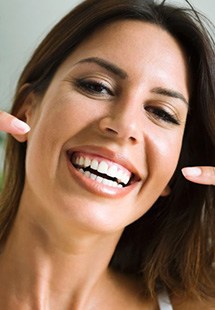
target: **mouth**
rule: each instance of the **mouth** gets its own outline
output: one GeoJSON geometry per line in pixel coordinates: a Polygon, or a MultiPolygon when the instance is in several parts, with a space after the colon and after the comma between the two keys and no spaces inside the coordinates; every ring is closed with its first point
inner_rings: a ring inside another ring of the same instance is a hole
{"type": "Polygon", "coordinates": [[[67,156],[70,162],[74,169],[84,177],[96,183],[104,186],[109,188],[121,190],[129,187],[140,180],[140,178],[137,173],[126,167],[117,162],[103,156],[84,152],[80,151],[72,151],[67,151],[67,156]]]}

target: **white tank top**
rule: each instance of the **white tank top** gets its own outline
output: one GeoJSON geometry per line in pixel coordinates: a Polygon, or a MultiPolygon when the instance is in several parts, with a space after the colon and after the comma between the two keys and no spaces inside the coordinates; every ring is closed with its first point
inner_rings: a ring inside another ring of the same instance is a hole
{"type": "Polygon", "coordinates": [[[162,291],[164,292],[158,294],[158,299],[159,309],[162,310],[173,310],[173,306],[172,305],[169,297],[167,292],[166,291],[162,291]]]}

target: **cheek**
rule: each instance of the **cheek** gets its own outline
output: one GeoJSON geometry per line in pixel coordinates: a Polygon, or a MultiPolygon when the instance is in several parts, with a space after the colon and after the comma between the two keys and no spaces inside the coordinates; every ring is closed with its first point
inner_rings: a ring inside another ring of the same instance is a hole
{"type": "Polygon", "coordinates": [[[51,96],[48,100],[44,99],[41,103],[42,107],[39,114],[35,115],[33,125],[28,137],[28,146],[26,162],[29,163],[29,169],[33,167],[39,167],[40,170],[52,175],[54,174],[54,168],[52,172],[50,167],[55,167],[58,163],[60,152],[62,151],[63,145],[71,139],[78,142],[83,135],[86,139],[86,135],[90,132],[88,129],[97,120],[103,112],[104,108],[95,107],[95,103],[91,100],[85,98],[79,95],[71,94],[60,96],[51,96]]]}
{"type": "Polygon", "coordinates": [[[179,134],[165,133],[165,134],[160,131],[156,131],[155,135],[152,129],[150,132],[152,134],[147,136],[146,141],[145,147],[147,155],[147,160],[148,174],[145,181],[142,186],[139,193],[136,205],[137,207],[139,217],[143,215],[155,202],[160,196],[164,196],[169,194],[168,186],[169,182],[173,175],[177,165],[180,153],[183,135],[183,131],[179,134]]]}
{"type": "Polygon", "coordinates": [[[180,130],[166,130],[161,129],[156,132],[150,131],[151,133],[150,138],[148,135],[148,149],[149,149],[147,161],[149,166],[149,170],[152,175],[157,175],[157,180],[158,180],[165,185],[169,182],[175,170],[178,163],[179,158],[182,144],[183,134],[184,130],[181,127],[180,130]]]}
{"type": "Polygon", "coordinates": [[[70,91],[65,94],[59,98],[55,98],[47,104],[45,109],[43,112],[43,117],[42,121],[44,126],[49,132],[51,138],[55,139],[59,136],[60,139],[65,138],[69,138],[74,136],[88,127],[97,119],[101,116],[104,111],[104,106],[98,104],[94,101],[79,94],[70,91]]]}
{"type": "Polygon", "coordinates": [[[98,111],[93,105],[94,104],[89,104],[87,100],[74,95],[62,95],[61,97],[59,93],[59,96],[52,96],[47,100],[45,99],[42,103],[42,108],[39,116],[32,127],[29,137],[29,139],[33,141],[36,138],[40,144],[44,146],[45,148],[49,147],[53,147],[59,143],[65,142],[64,140],[68,139],[72,137],[93,122],[98,111]]]}
{"type": "Polygon", "coordinates": [[[182,142],[182,137],[181,135],[177,135],[175,136],[168,136],[167,138],[159,139],[158,141],[154,139],[155,159],[158,164],[161,161],[167,165],[168,166],[175,166],[177,163],[179,158],[182,142]]]}

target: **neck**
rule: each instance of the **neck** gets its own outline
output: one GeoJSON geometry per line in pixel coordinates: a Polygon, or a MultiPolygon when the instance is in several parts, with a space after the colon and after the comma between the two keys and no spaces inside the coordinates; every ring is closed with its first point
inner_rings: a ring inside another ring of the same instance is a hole
{"type": "Polygon", "coordinates": [[[14,304],[23,299],[31,308],[38,309],[45,308],[58,309],[65,305],[65,310],[72,301],[73,309],[81,309],[96,293],[101,284],[108,279],[109,273],[108,266],[117,243],[120,237],[121,233],[98,235],[100,234],[83,232],[72,230],[69,232],[66,228],[64,232],[48,231],[37,222],[22,214],[21,207],[12,230],[0,258],[0,272],[1,276],[0,291],[0,300],[4,300],[7,305],[7,297],[13,302],[12,296],[19,296],[19,301],[14,299],[14,304]]]}

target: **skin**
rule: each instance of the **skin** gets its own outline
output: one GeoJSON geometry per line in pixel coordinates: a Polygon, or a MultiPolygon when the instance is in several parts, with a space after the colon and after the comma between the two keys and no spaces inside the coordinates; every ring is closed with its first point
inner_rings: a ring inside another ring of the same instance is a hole
{"type": "Polygon", "coordinates": [[[16,220],[0,260],[0,305],[8,309],[133,309],[157,309],[156,303],[142,300],[138,282],[114,273],[107,268],[115,247],[125,226],[142,216],[159,196],[168,194],[168,183],[176,167],[181,147],[188,106],[183,100],[151,91],[159,87],[173,89],[183,95],[185,100],[189,101],[189,89],[185,56],[177,42],[168,34],[156,26],[140,22],[128,21],[114,23],[100,30],[80,45],[74,53],[61,65],[44,97],[41,98],[32,93],[26,100],[25,118],[31,129],[25,128],[21,131],[14,128],[14,118],[4,112],[0,114],[1,129],[11,133],[21,142],[27,140],[28,146],[26,161],[26,180],[16,220]],[[95,145],[99,147],[95,153],[104,157],[102,148],[107,148],[115,154],[114,160],[122,157],[129,161],[141,177],[130,190],[119,196],[93,192],[79,182],[69,171],[65,154],[68,148],[80,148],[89,153],[95,145]],[[110,61],[125,71],[127,76],[123,78],[97,64],[82,61],[90,57],[97,57],[110,61]],[[79,79],[101,82],[105,85],[100,93],[90,93],[73,82],[79,79]],[[153,111],[158,107],[173,114],[179,122],[177,125],[157,117],[153,111]]]}

